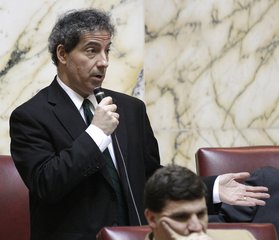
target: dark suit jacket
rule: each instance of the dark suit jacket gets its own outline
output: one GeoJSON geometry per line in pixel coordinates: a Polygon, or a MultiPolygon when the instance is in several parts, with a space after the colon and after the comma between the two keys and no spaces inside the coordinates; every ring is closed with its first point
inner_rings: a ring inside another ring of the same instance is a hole
{"type": "Polygon", "coordinates": [[[222,204],[219,214],[213,216],[209,216],[209,222],[241,222],[264,223],[273,223],[277,230],[278,235],[279,233],[279,216],[278,212],[279,208],[279,189],[278,185],[279,173],[279,169],[271,167],[264,167],[256,170],[246,182],[246,184],[254,186],[264,186],[268,187],[271,197],[266,200],[266,206],[245,207],[228,205],[229,204],[222,204]]]}
{"type": "MultiPolygon", "coordinates": [[[[94,239],[97,232],[102,226],[117,224],[115,210],[117,209],[116,198],[105,164],[104,157],[95,143],[85,131],[87,127],[80,114],[68,96],[59,85],[55,79],[50,86],[42,90],[33,98],[16,109],[10,117],[11,153],[17,167],[30,192],[31,227],[32,239],[68,239],[94,239]]],[[[149,122],[143,102],[133,97],[107,90],[106,94],[112,96],[117,105],[120,116],[120,123],[115,132],[119,141],[129,176],[131,186],[141,219],[144,223],[142,199],[145,181],[160,165],[158,147],[149,122]]],[[[117,161],[129,210],[129,223],[134,226],[139,224],[131,199],[128,193],[128,187],[124,178],[124,170],[119,151],[113,141],[117,161]]]]}
{"type": "MultiPolygon", "coordinates": [[[[49,87],[42,90],[31,99],[16,109],[12,114],[10,119],[11,153],[17,168],[29,190],[30,194],[31,232],[31,240],[61,240],[94,239],[97,232],[104,226],[117,225],[116,214],[116,196],[106,168],[103,155],[96,144],[85,131],[87,127],[79,112],[71,100],[55,79],[49,87]]],[[[143,191],[146,180],[160,165],[158,146],[149,122],[144,103],[137,99],[117,92],[106,90],[105,94],[111,96],[118,107],[117,110],[120,116],[119,124],[115,132],[119,142],[123,155],[135,201],[142,223],[146,223],[143,213],[143,191]]],[[[117,162],[128,208],[130,225],[138,225],[139,223],[128,189],[128,185],[125,176],[124,166],[114,138],[113,143],[117,162]]]]}

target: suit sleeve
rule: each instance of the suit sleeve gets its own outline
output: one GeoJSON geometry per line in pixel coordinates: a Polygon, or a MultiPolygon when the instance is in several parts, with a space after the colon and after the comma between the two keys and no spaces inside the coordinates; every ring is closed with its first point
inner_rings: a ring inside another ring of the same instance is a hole
{"type": "Polygon", "coordinates": [[[104,165],[103,157],[100,151],[88,134],[84,131],[66,147],[59,149],[58,144],[64,145],[63,141],[67,141],[67,135],[62,135],[61,130],[55,123],[47,124],[47,118],[43,111],[39,109],[33,110],[20,108],[14,111],[11,116],[10,121],[11,149],[12,157],[20,174],[31,193],[39,198],[49,202],[54,202],[58,201],[67,194],[71,192],[78,184],[92,174],[100,170],[104,165]]]}
{"type": "Polygon", "coordinates": [[[207,177],[203,177],[202,179],[205,184],[207,188],[207,202],[208,214],[214,214],[218,211],[221,204],[214,204],[213,201],[213,188],[215,180],[216,180],[217,176],[211,176],[207,177]]]}

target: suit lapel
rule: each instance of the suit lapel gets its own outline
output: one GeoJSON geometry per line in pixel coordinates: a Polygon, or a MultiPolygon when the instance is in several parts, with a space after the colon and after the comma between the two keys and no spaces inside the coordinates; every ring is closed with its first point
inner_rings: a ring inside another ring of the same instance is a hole
{"type": "Polygon", "coordinates": [[[49,103],[53,105],[53,111],[58,120],[64,127],[69,134],[70,134],[73,139],[76,139],[86,128],[86,124],[82,118],[78,110],[72,101],[66,93],[60,86],[56,80],[54,80],[50,86],[49,91],[49,103]]]}
{"type": "MultiPolygon", "coordinates": [[[[70,98],[64,90],[63,90],[55,79],[50,86],[49,91],[49,103],[53,105],[53,111],[58,120],[63,125],[65,129],[73,139],[76,139],[80,134],[86,130],[87,126],[80,114],[80,113],[70,98]]],[[[108,172],[107,168],[102,168],[102,170],[100,171],[109,184],[113,187],[113,185],[108,172]]]]}

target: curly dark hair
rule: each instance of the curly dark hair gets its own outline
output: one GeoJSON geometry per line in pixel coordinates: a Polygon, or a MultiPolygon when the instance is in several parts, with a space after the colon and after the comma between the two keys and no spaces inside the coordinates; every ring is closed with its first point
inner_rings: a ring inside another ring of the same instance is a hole
{"type": "Polygon", "coordinates": [[[153,211],[158,213],[162,211],[165,206],[166,202],[169,200],[173,201],[186,200],[188,201],[200,199],[207,196],[207,189],[200,177],[193,172],[187,168],[173,164],[159,169],[149,178],[145,186],[144,197],[144,203],[145,207],[153,211]]]}
{"type": "Polygon", "coordinates": [[[81,36],[85,33],[90,32],[106,30],[112,37],[115,32],[115,28],[111,21],[109,14],[101,10],[91,9],[86,9],[84,10],[72,10],[66,13],[59,18],[52,30],[50,35],[48,39],[48,47],[53,63],[58,67],[58,59],[56,53],[57,46],[60,44],[64,45],[65,51],[68,53],[75,48],[79,41],[81,36]]]}

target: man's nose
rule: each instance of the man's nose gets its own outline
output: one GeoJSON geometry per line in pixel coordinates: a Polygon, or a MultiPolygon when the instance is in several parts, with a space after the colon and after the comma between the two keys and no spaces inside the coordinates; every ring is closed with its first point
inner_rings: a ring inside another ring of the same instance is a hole
{"type": "Polygon", "coordinates": [[[97,66],[100,67],[106,67],[104,68],[108,67],[109,63],[108,64],[108,59],[107,55],[103,53],[104,54],[100,53],[102,54],[99,54],[97,61],[97,66]]]}
{"type": "Polygon", "coordinates": [[[196,216],[198,215],[193,214],[189,220],[188,223],[188,228],[189,232],[201,232],[203,229],[203,227],[198,217],[196,216]]]}

